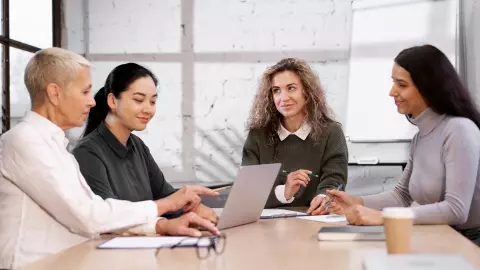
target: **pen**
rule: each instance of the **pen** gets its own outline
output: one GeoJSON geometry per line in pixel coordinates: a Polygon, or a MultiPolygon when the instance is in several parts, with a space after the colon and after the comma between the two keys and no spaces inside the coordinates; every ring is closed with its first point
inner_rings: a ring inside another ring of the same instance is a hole
{"type": "Polygon", "coordinates": [[[275,214],[268,216],[261,216],[261,219],[265,219],[282,218],[300,217],[302,216],[309,216],[309,214],[303,213],[288,213],[283,214],[275,214]]]}
{"type": "MultiPolygon", "coordinates": [[[[325,210],[328,209],[328,208],[333,200],[335,196],[331,195],[330,199],[329,199],[325,205],[325,210]]],[[[343,186],[343,184],[340,184],[337,188],[337,190],[341,190],[341,189],[343,186]]]]}
{"type": "Polygon", "coordinates": [[[308,214],[300,213],[302,214],[294,213],[292,214],[281,214],[273,215],[270,217],[276,218],[281,217],[286,218],[291,217],[295,217],[308,216],[308,214]]]}
{"type": "Polygon", "coordinates": [[[215,188],[217,189],[212,189],[212,191],[217,192],[231,188],[233,186],[224,186],[226,187],[215,188]]]}
{"type": "MultiPolygon", "coordinates": [[[[282,173],[284,173],[288,174],[292,172],[293,171],[287,170],[282,170],[282,173]]],[[[306,174],[309,176],[314,177],[318,177],[318,174],[314,174],[312,173],[310,174],[306,174]]]]}

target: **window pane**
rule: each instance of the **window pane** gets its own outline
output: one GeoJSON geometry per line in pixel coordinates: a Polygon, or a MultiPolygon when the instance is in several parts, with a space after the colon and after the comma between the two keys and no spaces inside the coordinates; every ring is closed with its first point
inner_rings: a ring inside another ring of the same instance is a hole
{"type": "Polygon", "coordinates": [[[10,8],[10,38],[35,46],[41,48],[52,47],[53,45],[52,8],[52,0],[15,0],[9,2],[10,8]]]}
{"type": "Polygon", "coordinates": [[[20,50],[14,48],[10,48],[10,102],[11,128],[24,116],[25,112],[31,108],[31,104],[29,95],[24,83],[24,74],[25,68],[28,62],[33,55],[32,53],[20,50]]]}

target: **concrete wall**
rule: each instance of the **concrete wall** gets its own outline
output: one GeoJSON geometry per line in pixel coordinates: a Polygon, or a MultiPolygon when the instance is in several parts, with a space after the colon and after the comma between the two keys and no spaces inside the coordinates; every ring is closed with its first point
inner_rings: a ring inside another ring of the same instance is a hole
{"type": "MultiPolygon", "coordinates": [[[[345,123],[346,111],[349,48],[351,32],[352,4],[350,0],[286,1],[277,0],[261,1],[235,0],[170,0],[166,1],[142,0],[135,1],[123,0],[108,1],[104,0],[64,0],[65,14],[64,47],[85,55],[94,63],[93,75],[94,89],[99,89],[112,68],[121,63],[132,61],[148,66],[160,79],[157,114],[145,131],[138,133],[146,142],[169,181],[228,181],[233,179],[241,159],[241,150],[245,136],[245,124],[259,77],[266,67],[287,56],[301,57],[309,62],[318,74],[327,93],[328,101],[334,111],[338,121],[345,123]]],[[[477,94],[478,62],[470,60],[479,53],[479,16],[474,16],[473,9],[465,8],[467,29],[468,77],[470,88],[477,94]]],[[[401,172],[396,168],[367,168],[354,166],[350,169],[351,179],[357,179],[358,193],[369,193],[362,189],[365,179],[371,179],[378,191],[388,188],[401,172]]],[[[356,144],[349,146],[351,152],[368,152],[391,157],[405,154],[406,145],[376,144],[356,144]]],[[[82,130],[70,131],[70,136],[74,139],[82,130]]],[[[475,5],[474,0],[468,0],[471,7],[475,5]]]]}

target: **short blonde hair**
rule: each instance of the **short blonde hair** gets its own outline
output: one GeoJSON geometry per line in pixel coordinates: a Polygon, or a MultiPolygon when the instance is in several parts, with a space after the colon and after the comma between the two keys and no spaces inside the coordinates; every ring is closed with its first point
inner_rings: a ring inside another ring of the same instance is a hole
{"type": "Polygon", "coordinates": [[[49,48],[38,51],[31,59],[26,66],[24,76],[24,81],[32,102],[32,106],[45,103],[45,95],[47,84],[54,83],[62,87],[68,87],[69,84],[74,81],[78,74],[83,68],[91,66],[90,62],[82,56],[67,50],[59,48],[49,48]]]}

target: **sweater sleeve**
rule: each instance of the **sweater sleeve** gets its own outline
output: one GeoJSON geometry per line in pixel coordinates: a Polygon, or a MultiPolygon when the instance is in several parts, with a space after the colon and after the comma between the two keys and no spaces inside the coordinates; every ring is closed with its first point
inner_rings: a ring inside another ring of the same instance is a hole
{"type": "Polygon", "coordinates": [[[399,181],[393,190],[374,195],[362,196],[363,201],[365,206],[371,208],[381,210],[386,207],[407,207],[411,205],[413,201],[410,195],[409,190],[409,183],[413,168],[413,152],[415,148],[416,143],[418,134],[413,137],[410,149],[409,159],[405,168],[399,181]]]}
{"type": "Polygon", "coordinates": [[[336,189],[341,184],[343,184],[343,190],[347,184],[348,172],[348,152],[345,137],[340,125],[335,123],[331,125],[331,130],[327,138],[326,149],[322,161],[320,180],[318,185],[316,194],[326,194],[326,189],[336,189]]]}
{"type": "Polygon", "coordinates": [[[445,186],[445,195],[443,200],[437,203],[423,205],[413,207],[415,215],[415,223],[420,224],[440,224],[459,225],[467,222],[474,192],[476,184],[480,157],[480,132],[474,123],[467,119],[462,119],[458,118],[452,121],[443,146],[443,158],[445,166],[446,179],[445,186]]]}

